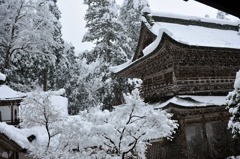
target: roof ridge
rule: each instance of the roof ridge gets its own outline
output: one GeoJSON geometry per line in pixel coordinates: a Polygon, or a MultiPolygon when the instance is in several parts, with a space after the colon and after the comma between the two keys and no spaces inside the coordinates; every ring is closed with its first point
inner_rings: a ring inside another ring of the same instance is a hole
{"type": "Polygon", "coordinates": [[[172,13],[162,12],[152,12],[151,15],[155,22],[161,22],[174,23],[184,25],[192,25],[205,27],[218,29],[227,30],[231,30],[238,31],[240,22],[239,20],[237,21],[231,21],[216,19],[205,18],[193,16],[180,15],[172,13]]]}

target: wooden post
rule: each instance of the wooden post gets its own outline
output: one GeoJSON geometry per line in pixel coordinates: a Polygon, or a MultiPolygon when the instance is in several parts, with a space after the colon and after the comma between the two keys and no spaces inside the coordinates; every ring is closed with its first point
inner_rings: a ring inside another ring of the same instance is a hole
{"type": "Polygon", "coordinates": [[[9,106],[11,107],[11,124],[13,124],[13,105],[9,106]]]}

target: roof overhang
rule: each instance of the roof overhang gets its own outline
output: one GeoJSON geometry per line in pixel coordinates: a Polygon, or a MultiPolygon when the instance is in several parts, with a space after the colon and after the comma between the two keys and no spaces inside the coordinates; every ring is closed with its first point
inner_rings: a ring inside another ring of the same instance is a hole
{"type": "Polygon", "coordinates": [[[20,146],[14,141],[12,140],[4,134],[2,133],[0,133],[0,149],[4,150],[5,151],[10,151],[8,150],[18,152],[22,152],[27,151],[20,146]]]}

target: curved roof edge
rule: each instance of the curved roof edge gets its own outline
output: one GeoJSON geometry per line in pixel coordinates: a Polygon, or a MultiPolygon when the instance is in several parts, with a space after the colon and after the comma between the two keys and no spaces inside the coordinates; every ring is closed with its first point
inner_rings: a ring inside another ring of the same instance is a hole
{"type": "MultiPolygon", "coordinates": [[[[142,50],[142,51],[144,54],[144,56],[134,60],[135,61],[130,60],[120,65],[116,66],[110,68],[110,71],[116,74],[120,74],[130,68],[139,63],[143,61],[149,57],[155,54],[159,50],[161,49],[165,40],[165,39],[169,39],[170,42],[174,44],[182,47],[186,47],[194,49],[196,48],[201,49],[212,49],[215,51],[226,49],[227,50],[236,51],[240,51],[240,49],[230,48],[222,48],[218,47],[202,46],[192,45],[181,42],[178,41],[171,37],[171,33],[164,29],[161,29],[158,34],[157,38],[149,45],[142,50]]],[[[134,57],[135,57],[137,52],[135,52],[134,57]]]]}

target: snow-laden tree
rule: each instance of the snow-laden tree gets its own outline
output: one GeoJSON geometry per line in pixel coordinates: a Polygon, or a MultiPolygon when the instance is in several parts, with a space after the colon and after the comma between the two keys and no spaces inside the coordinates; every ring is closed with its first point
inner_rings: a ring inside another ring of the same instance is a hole
{"type": "MultiPolygon", "coordinates": [[[[136,89],[132,91],[132,94],[128,94],[124,95],[125,103],[124,105],[116,106],[113,111],[109,112],[108,110],[100,111],[99,112],[99,108],[93,108],[88,111],[84,111],[80,113],[80,115],[83,121],[87,121],[93,124],[88,134],[88,142],[84,144],[85,143],[76,143],[78,148],[83,147],[83,149],[91,148],[92,156],[98,157],[98,152],[102,155],[104,155],[100,158],[121,158],[123,159],[128,157],[145,158],[146,149],[151,139],[158,139],[164,137],[170,138],[174,131],[177,127],[176,121],[170,119],[171,115],[161,110],[156,110],[151,106],[143,102],[139,95],[139,91],[136,89]]],[[[76,141],[78,140],[72,139],[76,141]]]]}
{"type": "MultiPolygon", "coordinates": [[[[59,96],[66,92],[62,89],[58,91],[52,91],[44,92],[41,90],[37,90],[28,94],[26,98],[25,97],[21,103],[19,112],[20,126],[22,128],[33,128],[38,127],[41,129],[43,129],[45,134],[41,134],[44,142],[39,143],[34,145],[33,146],[29,151],[33,151],[33,155],[37,155],[38,157],[42,157],[47,154],[52,152],[50,151],[55,150],[56,150],[55,145],[56,143],[55,138],[57,138],[61,133],[63,128],[61,123],[65,121],[67,116],[67,113],[65,108],[64,107],[60,107],[59,103],[67,101],[62,97],[59,98],[59,96]]],[[[41,139],[36,139],[39,140],[41,139]]]]}
{"type": "Polygon", "coordinates": [[[54,89],[64,88],[66,91],[66,96],[68,97],[69,101],[69,106],[68,104],[69,112],[71,115],[76,114],[81,110],[83,110],[94,105],[94,100],[91,96],[89,92],[89,86],[87,85],[86,78],[87,74],[88,76],[88,71],[85,65],[86,65],[85,61],[79,58],[80,57],[74,54],[76,54],[73,46],[72,45],[65,42],[64,44],[64,48],[63,53],[56,64],[54,71],[55,78],[53,78],[55,84],[54,89]]]}
{"type": "Polygon", "coordinates": [[[230,131],[235,135],[239,135],[240,131],[240,71],[238,71],[236,75],[236,77],[234,85],[234,90],[228,94],[227,99],[228,99],[227,108],[228,108],[231,115],[231,117],[228,124],[228,128],[232,130],[230,131]]]}
{"type": "Polygon", "coordinates": [[[149,6],[148,4],[148,0],[124,0],[122,5],[120,9],[120,13],[119,18],[120,20],[123,24],[127,31],[127,33],[131,49],[131,52],[127,52],[128,58],[131,58],[136,49],[139,37],[140,30],[141,24],[141,20],[142,12],[141,12],[143,8],[149,6]]]}
{"type": "Polygon", "coordinates": [[[12,85],[23,90],[25,89],[19,87],[31,87],[37,84],[43,85],[44,78],[43,74],[47,68],[54,66],[57,59],[56,49],[61,48],[61,42],[58,41],[56,37],[56,21],[50,9],[50,2],[39,0],[34,1],[22,0],[17,1],[15,0],[4,1],[0,6],[0,27],[1,25],[0,34],[0,41],[1,63],[0,61],[2,71],[7,74],[12,85]]]}
{"type": "Polygon", "coordinates": [[[38,134],[36,137],[36,141],[32,142],[31,147],[29,150],[31,155],[35,156],[37,158],[66,159],[64,158],[73,159],[90,159],[94,158],[99,159],[122,159],[130,157],[144,159],[147,146],[150,144],[151,139],[157,139],[165,137],[171,140],[171,137],[178,125],[175,121],[170,119],[171,115],[164,111],[160,110],[155,110],[152,106],[147,104],[140,98],[138,90],[133,90],[131,94],[124,94],[125,104],[114,107],[113,111],[106,110],[102,111],[98,106],[85,111],[81,111],[79,115],[65,117],[56,109],[59,105],[53,105],[49,99],[49,95],[56,94],[56,92],[37,92],[26,98],[21,105],[20,116],[22,126],[30,128],[34,126],[41,126],[46,130],[44,134],[38,134]],[[42,143],[40,139],[45,137],[51,138],[42,143]]]}
{"type": "Polygon", "coordinates": [[[13,56],[15,56],[20,52],[27,51],[27,52],[31,49],[31,45],[34,43],[31,39],[34,35],[32,31],[32,23],[31,18],[33,14],[33,10],[34,6],[30,1],[21,0],[17,1],[13,0],[8,0],[10,1],[3,1],[5,2],[0,5],[0,34],[1,62],[2,67],[1,68],[3,72],[6,72],[6,69],[9,69],[13,60],[13,56]]]}
{"type": "Polygon", "coordinates": [[[92,51],[88,52],[85,56],[88,61],[87,62],[90,66],[94,62],[98,63],[89,77],[91,77],[91,80],[100,79],[101,84],[98,85],[101,87],[94,89],[98,91],[93,92],[93,96],[97,96],[98,103],[104,103],[104,108],[110,109],[113,104],[118,102],[122,99],[118,99],[114,97],[120,96],[125,88],[121,85],[126,85],[126,81],[121,80],[109,71],[109,67],[121,64],[126,61],[127,57],[126,52],[127,46],[125,46],[127,38],[125,32],[124,28],[118,19],[118,8],[116,4],[115,0],[84,0],[84,2],[88,7],[85,17],[86,22],[86,26],[88,29],[87,33],[84,35],[83,40],[85,42],[92,42],[96,44],[92,51]]]}
{"type": "MultiPolygon", "coordinates": [[[[54,65],[49,65],[51,66],[46,65],[42,72],[43,72],[43,77],[44,81],[43,82],[44,86],[44,90],[53,89],[59,89],[63,87],[59,86],[61,87],[57,87],[58,83],[55,82],[60,78],[62,78],[60,74],[58,74],[59,70],[65,66],[67,65],[65,65],[61,66],[61,64],[65,59],[63,49],[64,51],[64,42],[62,38],[61,27],[62,29],[62,27],[59,20],[61,16],[61,13],[56,3],[57,3],[57,0],[44,0],[46,1],[41,0],[46,5],[47,9],[48,15],[47,14],[51,27],[51,35],[53,38],[53,39],[52,43],[49,43],[47,50],[53,53],[56,58],[55,61],[54,65]]],[[[46,51],[45,49],[42,51],[46,51]]],[[[64,62],[67,62],[67,58],[66,61],[64,62]]]]}

